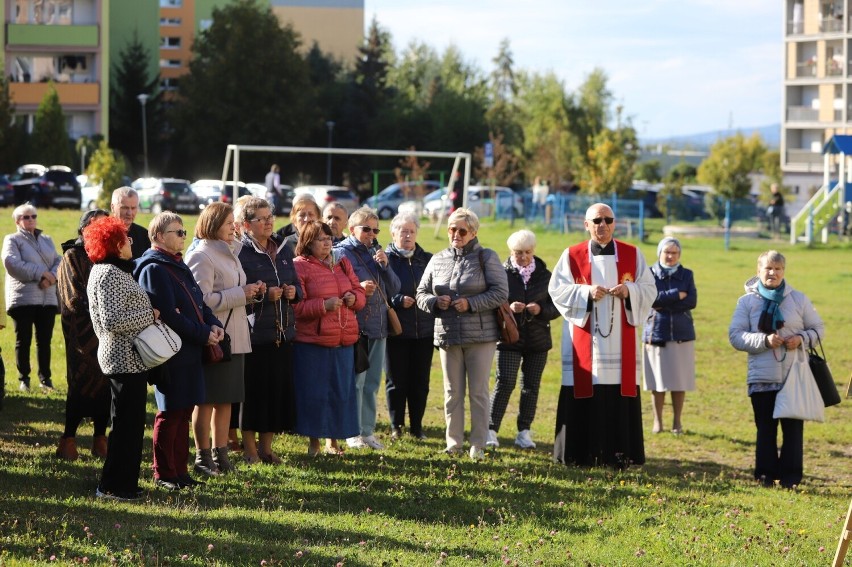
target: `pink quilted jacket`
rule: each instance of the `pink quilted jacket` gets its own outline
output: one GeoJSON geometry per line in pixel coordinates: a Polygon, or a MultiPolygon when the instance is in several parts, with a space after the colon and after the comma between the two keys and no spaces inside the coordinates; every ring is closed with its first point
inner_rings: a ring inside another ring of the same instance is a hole
{"type": "Polygon", "coordinates": [[[296,320],[296,341],[327,347],[349,346],[358,340],[359,329],[355,312],[366,306],[366,296],[348,260],[342,257],[332,269],[312,256],[303,257],[295,257],[294,264],[305,298],[294,305],[296,320]],[[335,312],[325,310],[324,300],[331,297],[342,297],[346,291],[352,291],[356,296],[356,301],[351,308],[345,306],[335,312]]]}

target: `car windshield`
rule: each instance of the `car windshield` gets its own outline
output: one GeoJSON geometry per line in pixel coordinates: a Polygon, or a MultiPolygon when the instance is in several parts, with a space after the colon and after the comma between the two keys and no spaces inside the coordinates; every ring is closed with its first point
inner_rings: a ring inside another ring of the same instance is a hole
{"type": "Polygon", "coordinates": [[[163,182],[163,189],[175,193],[187,193],[191,191],[191,189],[188,184],[181,182],[163,182]]]}
{"type": "Polygon", "coordinates": [[[330,190],[326,193],[330,196],[336,199],[349,199],[354,198],[350,191],[343,190],[330,190]]]}

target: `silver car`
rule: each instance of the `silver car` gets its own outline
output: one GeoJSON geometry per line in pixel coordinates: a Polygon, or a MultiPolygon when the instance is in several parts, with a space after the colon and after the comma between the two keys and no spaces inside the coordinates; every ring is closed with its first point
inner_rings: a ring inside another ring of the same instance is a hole
{"type": "Polygon", "coordinates": [[[340,203],[346,210],[348,215],[360,207],[357,197],[346,187],[326,185],[309,185],[294,188],[294,198],[301,194],[306,193],[312,195],[319,206],[321,210],[329,203],[335,201],[340,203]]]}

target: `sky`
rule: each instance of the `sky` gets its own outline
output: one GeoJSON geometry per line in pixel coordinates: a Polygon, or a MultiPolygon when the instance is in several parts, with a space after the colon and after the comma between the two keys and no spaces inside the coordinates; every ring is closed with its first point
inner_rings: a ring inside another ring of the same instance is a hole
{"type": "Polygon", "coordinates": [[[441,53],[450,45],[455,45],[467,61],[476,63],[486,73],[490,72],[502,38],[509,38],[516,69],[542,73],[552,72],[562,80],[567,91],[574,91],[596,67],[605,70],[615,104],[620,104],[643,140],[711,132],[731,127],[745,130],[780,123],[782,114],[783,58],[783,1],[768,0],[364,0],[366,27],[375,16],[381,27],[390,32],[397,54],[413,41],[426,43],[441,53]]]}

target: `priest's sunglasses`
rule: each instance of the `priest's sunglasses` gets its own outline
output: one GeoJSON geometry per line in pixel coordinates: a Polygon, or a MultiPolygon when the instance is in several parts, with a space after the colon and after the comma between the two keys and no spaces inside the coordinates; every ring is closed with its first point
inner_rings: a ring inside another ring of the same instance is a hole
{"type": "Polygon", "coordinates": [[[614,221],[614,217],[596,217],[598,218],[588,219],[587,220],[597,225],[601,224],[601,222],[605,222],[607,225],[611,225],[614,221]]]}

